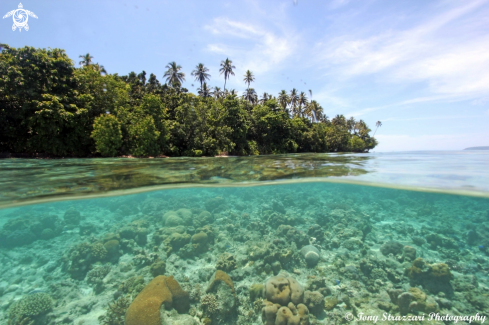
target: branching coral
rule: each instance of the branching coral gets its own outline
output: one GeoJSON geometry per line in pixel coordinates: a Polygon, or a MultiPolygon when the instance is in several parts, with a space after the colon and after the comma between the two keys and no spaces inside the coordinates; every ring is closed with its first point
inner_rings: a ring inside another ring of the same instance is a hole
{"type": "Polygon", "coordinates": [[[20,300],[12,305],[9,310],[9,324],[29,324],[28,319],[34,320],[38,317],[48,312],[52,309],[53,303],[52,298],[46,293],[41,292],[25,296],[20,300]]]}
{"type": "Polygon", "coordinates": [[[130,296],[124,296],[114,301],[108,305],[106,314],[99,317],[100,325],[125,325],[125,313],[131,302],[130,296]]]}

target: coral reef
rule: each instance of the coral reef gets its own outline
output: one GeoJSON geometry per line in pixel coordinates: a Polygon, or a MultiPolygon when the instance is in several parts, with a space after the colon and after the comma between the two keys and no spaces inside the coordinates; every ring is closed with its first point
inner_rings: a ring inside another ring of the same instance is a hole
{"type": "Polygon", "coordinates": [[[160,314],[160,307],[163,305],[167,310],[173,307],[181,310],[188,309],[188,293],[182,290],[177,281],[172,278],[174,277],[157,276],[141,291],[128,308],[125,317],[125,325],[161,325],[160,314]]]}
{"type": "Polygon", "coordinates": [[[344,314],[350,311],[360,325],[359,315],[426,315],[432,312],[451,315],[488,315],[489,299],[485,291],[489,284],[486,274],[489,270],[489,203],[480,199],[403,191],[332,184],[292,184],[288,186],[243,187],[166,190],[123,196],[16,208],[0,214],[0,323],[12,325],[69,324],[97,324],[97,317],[102,325],[165,324],[247,325],[252,324],[321,324],[328,325],[346,323],[344,314]],[[51,308],[34,316],[18,312],[30,296],[46,295],[52,296],[51,308]]]}
{"type": "Polygon", "coordinates": [[[48,294],[41,292],[28,295],[16,302],[10,307],[8,312],[9,316],[9,322],[12,324],[31,321],[35,321],[48,312],[53,308],[53,303],[52,298],[48,294]]]}
{"type": "Polygon", "coordinates": [[[315,247],[311,245],[306,245],[300,251],[306,262],[309,267],[313,267],[317,265],[320,259],[319,250],[315,247]]]}

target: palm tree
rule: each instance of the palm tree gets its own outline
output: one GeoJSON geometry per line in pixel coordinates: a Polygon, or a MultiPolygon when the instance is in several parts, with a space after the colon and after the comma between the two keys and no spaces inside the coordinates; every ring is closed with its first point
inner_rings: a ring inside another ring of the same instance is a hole
{"type": "Polygon", "coordinates": [[[238,94],[236,90],[234,89],[233,89],[229,91],[224,92],[227,94],[225,95],[237,96],[238,94]]]}
{"type": "Polygon", "coordinates": [[[377,121],[376,124],[376,131],[375,129],[374,133],[372,137],[374,137],[376,132],[378,129],[378,128],[382,126],[382,122],[381,121],[377,121]]]}
{"type": "Polygon", "coordinates": [[[232,61],[227,58],[226,59],[226,60],[221,61],[221,65],[220,63],[221,69],[219,70],[221,75],[222,74],[224,73],[225,82],[224,86],[224,90],[226,90],[226,82],[230,75],[235,75],[233,71],[233,69],[236,69],[236,67],[232,65],[232,61]]]}
{"type": "Polygon", "coordinates": [[[255,81],[255,78],[253,74],[250,70],[247,70],[244,76],[244,77],[243,81],[248,84],[248,88],[249,90],[250,83],[255,81]]]}
{"type": "Polygon", "coordinates": [[[345,127],[346,129],[347,124],[346,119],[343,114],[339,115],[339,114],[332,119],[331,123],[335,126],[340,127],[345,127]]]}
{"type": "Polygon", "coordinates": [[[317,101],[313,100],[312,99],[308,106],[307,111],[313,114],[314,119],[316,122],[320,121],[322,114],[323,109],[319,104],[317,101]]]}
{"type": "Polygon", "coordinates": [[[301,116],[301,118],[303,114],[302,107],[307,107],[308,101],[306,94],[303,92],[301,92],[298,98],[299,109],[298,112],[301,116]]]}
{"type": "Polygon", "coordinates": [[[203,82],[204,82],[210,78],[210,74],[208,73],[206,73],[210,70],[203,65],[205,64],[200,63],[196,66],[195,70],[192,71],[191,75],[194,76],[195,76],[195,81],[199,81],[201,84],[201,89],[202,87],[203,82]]]}
{"type": "Polygon", "coordinates": [[[258,100],[258,98],[256,92],[253,88],[248,88],[244,93],[242,97],[246,100],[252,104],[256,104],[258,100]]]}
{"type": "Polygon", "coordinates": [[[81,55],[78,57],[83,59],[78,63],[82,66],[87,66],[91,64],[92,62],[93,56],[89,56],[91,55],[88,53],[84,55],[81,55]]]}
{"type": "Polygon", "coordinates": [[[213,91],[214,98],[218,99],[224,96],[224,92],[220,90],[220,87],[216,87],[218,86],[214,87],[214,93],[213,91]]]}
{"type": "Polygon", "coordinates": [[[364,140],[368,137],[369,137],[369,132],[371,131],[368,127],[366,123],[361,119],[360,119],[357,124],[358,126],[358,133],[361,139],[364,140]]]}
{"type": "Polygon", "coordinates": [[[98,65],[100,64],[96,63],[91,66],[95,67],[95,69],[99,71],[100,74],[107,74],[107,72],[103,65],[98,65]]]}
{"type": "Polygon", "coordinates": [[[291,107],[293,113],[295,113],[297,102],[299,98],[298,99],[297,91],[294,87],[290,93],[289,98],[289,99],[291,107]]]}
{"type": "Polygon", "coordinates": [[[262,104],[264,104],[267,100],[271,99],[271,95],[270,95],[266,92],[264,92],[261,99],[258,101],[262,104]]]}
{"type": "Polygon", "coordinates": [[[312,90],[308,90],[308,91],[310,95],[311,100],[312,98],[312,90]]]}
{"type": "Polygon", "coordinates": [[[207,98],[211,97],[213,93],[212,92],[208,87],[206,83],[207,82],[204,82],[201,88],[198,88],[198,92],[199,96],[204,97],[202,98],[207,98]]]}
{"type": "Polygon", "coordinates": [[[166,77],[166,83],[171,86],[176,86],[176,85],[180,86],[183,81],[185,81],[185,75],[183,72],[179,72],[182,68],[179,64],[178,66],[174,60],[173,62],[171,62],[166,66],[167,70],[165,73],[163,77],[166,77]]]}
{"type": "Polygon", "coordinates": [[[347,120],[347,126],[348,130],[350,133],[355,132],[356,128],[356,125],[357,123],[354,117],[349,117],[351,118],[347,120]]]}
{"type": "Polygon", "coordinates": [[[310,118],[311,122],[315,122],[314,121],[315,116],[313,111],[312,109],[312,106],[309,104],[307,104],[304,109],[303,112],[303,113],[306,117],[310,118]]]}
{"type": "Polygon", "coordinates": [[[279,94],[278,100],[280,105],[281,105],[284,110],[285,110],[289,102],[289,97],[284,89],[279,94]]]}

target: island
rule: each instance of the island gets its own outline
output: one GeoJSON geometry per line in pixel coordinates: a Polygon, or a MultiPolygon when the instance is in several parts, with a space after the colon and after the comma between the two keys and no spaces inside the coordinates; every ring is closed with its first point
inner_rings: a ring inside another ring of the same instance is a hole
{"type": "Polygon", "coordinates": [[[463,149],[466,150],[489,150],[489,146],[479,146],[475,147],[470,147],[463,149]]]}

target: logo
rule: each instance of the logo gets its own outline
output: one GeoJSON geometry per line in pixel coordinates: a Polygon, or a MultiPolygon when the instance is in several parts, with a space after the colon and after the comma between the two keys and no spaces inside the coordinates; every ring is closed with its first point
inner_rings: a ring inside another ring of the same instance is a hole
{"type": "Polygon", "coordinates": [[[352,321],[354,319],[354,315],[350,312],[347,312],[344,317],[347,321],[352,321]]]}
{"type": "Polygon", "coordinates": [[[18,9],[8,12],[4,17],[3,15],[3,19],[8,17],[13,16],[13,20],[14,24],[13,23],[12,30],[15,31],[18,27],[20,32],[21,31],[23,27],[27,32],[29,29],[29,27],[27,23],[28,21],[28,16],[30,16],[37,19],[38,18],[33,12],[23,9],[23,5],[19,2],[18,9]]]}

